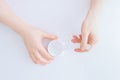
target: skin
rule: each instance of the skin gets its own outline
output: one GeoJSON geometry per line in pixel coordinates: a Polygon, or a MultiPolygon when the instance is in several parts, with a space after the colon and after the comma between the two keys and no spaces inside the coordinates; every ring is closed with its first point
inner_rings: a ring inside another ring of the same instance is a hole
{"type": "Polygon", "coordinates": [[[27,49],[29,53],[29,55],[34,63],[38,64],[42,64],[44,65],[50,63],[54,58],[55,57],[51,56],[43,46],[42,41],[44,39],[46,39],[53,40],[58,38],[54,35],[41,30],[40,29],[33,26],[27,23],[21,19],[17,16],[16,15],[10,8],[4,0],[0,0],[0,22],[6,25],[20,35],[23,39],[27,49]]]}
{"type": "Polygon", "coordinates": [[[90,6],[87,14],[86,17],[83,22],[81,28],[81,34],[79,35],[73,35],[72,42],[75,43],[79,43],[80,45],[80,47],[75,49],[74,50],[74,51],[79,52],[86,52],[92,49],[93,46],[98,42],[97,27],[97,22],[98,18],[101,8],[101,7],[103,4],[103,0],[91,0],[90,6]],[[89,49],[88,47],[87,49],[87,45],[90,45],[89,49]]]}
{"type": "MultiPolygon", "coordinates": [[[[43,39],[47,39],[52,40],[57,39],[57,36],[54,35],[41,30],[41,29],[35,27],[24,21],[15,14],[5,1],[6,0],[0,0],[0,21],[1,23],[6,25],[20,35],[23,39],[29,54],[29,55],[34,63],[39,64],[44,64],[42,65],[49,64],[54,58],[54,57],[50,55],[44,47],[42,43],[43,39]]],[[[81,44],[80,48],[75,49],[75,51],[80,52],[84,52],[89,51],[85,49],[86,45],[89,44],[92,46],[97,42],[96,27],[96,19],[98,15],[98,11],[101,4],[101,1],[103,0],[91,0],[91,4],[87,15],[84,21],[83,22],[81,30],[81,32],[80,36],[74,35],[73,36],[72,42],[75,43],[79,43],[81,44]]]]}

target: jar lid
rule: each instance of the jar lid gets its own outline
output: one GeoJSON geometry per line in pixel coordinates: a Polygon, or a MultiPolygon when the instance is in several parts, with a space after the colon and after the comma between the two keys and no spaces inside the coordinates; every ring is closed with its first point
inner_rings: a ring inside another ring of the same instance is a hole
{"type": "Polygon", "coordinates": [[[48,51],[52,56],[56,56],[62,53],[64,49],[64,44],[61,44],[63,43],[58,40],[54,40],[52,41],[48,44],[48,51]]]}

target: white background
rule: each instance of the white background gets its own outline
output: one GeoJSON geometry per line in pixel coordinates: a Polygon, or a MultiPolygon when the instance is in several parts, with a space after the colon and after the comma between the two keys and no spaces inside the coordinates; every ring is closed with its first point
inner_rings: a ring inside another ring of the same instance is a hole
{"type": "MultiPolygon", "coordinates": [[[[105,2],[100,18],[98,25],[99,31],[99,42],[97,46],[93,48],[90,52],[84,54],[78,53],[73,52],[72,50],[66,51],[61,55],[57,57],[56,58],[52,63],[46,66],[37,65],[32,62],[28,55],[27,51],[23,42],[22,38],[10,29],[4,25],[0,24],[0,80],[120,80],[120,44],[120,8],[119,10],[120,5],[120,1],[118,0],[109,0],[105,2]]],[[[16,12],[16,14],[26,21],[30,23],[36,27],[38,27],[51,33],[57,34],[60,38],[64,39],[68,39],[70,40],[72,35],[75,34],[79,34],[81,24],[86,14],[89,4],[89,0],[7,0],[12,9],[16,12]]]]}

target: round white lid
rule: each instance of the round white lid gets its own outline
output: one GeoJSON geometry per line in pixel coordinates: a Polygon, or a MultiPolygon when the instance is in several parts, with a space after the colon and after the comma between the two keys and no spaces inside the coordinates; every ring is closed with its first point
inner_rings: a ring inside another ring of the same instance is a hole
{"type": "Polygon", "coordinates": [[[64,49],[64,45],[58,40],[55,40],[51,41],[48,45],[48,51],[52,56],[56,56],[62,53],[64,49]]]}

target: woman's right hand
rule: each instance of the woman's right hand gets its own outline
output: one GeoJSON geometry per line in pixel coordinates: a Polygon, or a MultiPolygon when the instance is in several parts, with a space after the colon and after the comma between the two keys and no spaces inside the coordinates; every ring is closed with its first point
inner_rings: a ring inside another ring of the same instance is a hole
{"type": "Polygon", "coordinates": [[[42,43],[43,38],[44,39],[46,39],[53,40],[58,38],[56,36],[40,30],[40,29],[33,27],[29,27],[29,29],[25,30],[27,31],[23,33],[22,36],[23,39],[27,49],[31,58],[34,63],[39,64],[44,64],[42,65],[48,64],[54,59],[53,56],[50,55],[44,47],[42,43]]]}
{"type": "Polygon", "coordinates": [[[53,58],[47,51],[42,44],[42,40],[46,38],[47,39],[48,39],[52,40],[57,38],[57,37],[53,35],[46,32],[42,31],[41,30],[30,25],[24,21],[19,17],[15,14],[5,1],[6,0],[0,0],[0,22],[6,25],[16,32],[21,35],[23,39],[25,44],[30,56],[34,63],[39,64],[47,64],[51,62],[52,59],[53,61],[53,58]]]}

